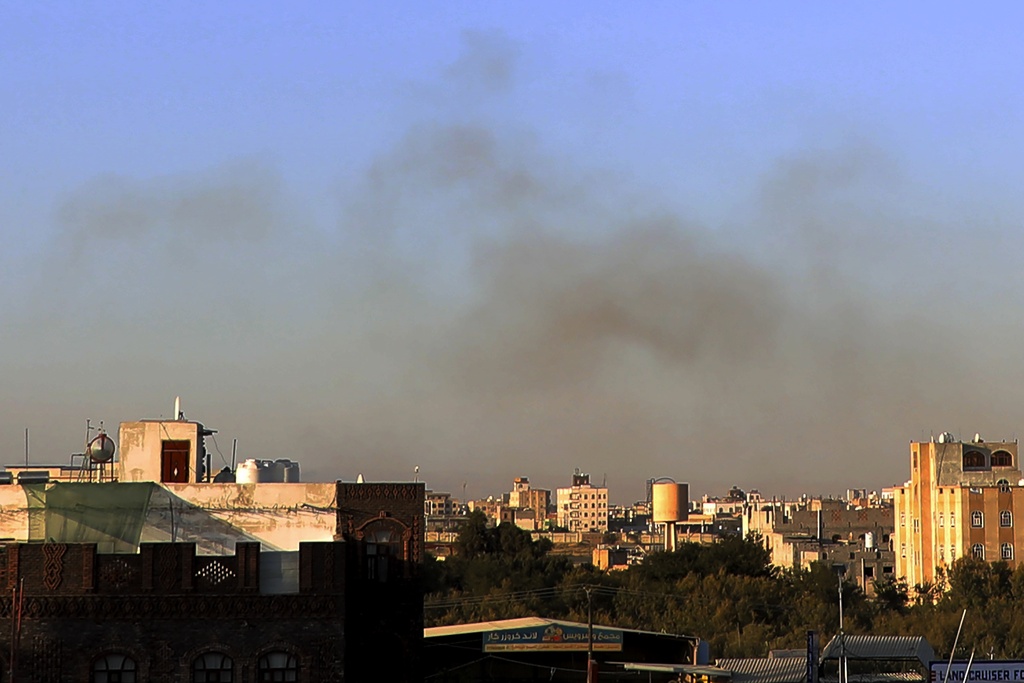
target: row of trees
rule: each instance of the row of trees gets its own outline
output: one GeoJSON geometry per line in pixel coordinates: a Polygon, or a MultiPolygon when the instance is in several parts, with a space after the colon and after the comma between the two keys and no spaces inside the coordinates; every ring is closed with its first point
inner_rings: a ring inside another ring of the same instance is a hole
{"type": "MultiPolygon", "coordinates": [[[[802,647],[807,629],[818,630],[826,639],[838,629],[840,581],[829,565],[815,563],[807,569],[781,571],[770,563],[770,555],[757,538],[728,537],[713,545],[684,544],[677,552],[649,554],[644,563],[620,572],[603,573],[588,565],[575,566],[565,558],[552,554],[549,541],[534,542],[529,534],[508,523],[489,529],[482,513],[472,514],[460,535],[456,555],[443,561],[428,560],[425,609],[428,626],[534,615],[585,622],[589,592],[596,623],[647,630],[696,635],[710,642],[715,657],[764,656],[769,649],[802,647]]],[[[842,582],[845,631],[851,633],[925,636],[940,656],[948,656],[963,609],[969,610],[960,644],[984,656],[1015,659],[1024,655],[1024,567],[1011,571],[1007,565],[964,558],[955,563],[944,580],[944,591],[933,585],[910,589],[903,581],[888,578],[877,583],[871,600],[853,582],[842,582]]]]}

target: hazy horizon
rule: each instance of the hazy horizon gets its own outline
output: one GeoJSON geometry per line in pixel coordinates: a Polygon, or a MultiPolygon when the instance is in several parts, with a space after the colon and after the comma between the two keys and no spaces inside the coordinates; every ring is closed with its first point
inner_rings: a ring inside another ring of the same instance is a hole
{"type": "Polygon", "coordinates": [[[546,489],[567,484],[575,467],[607,481],[614,502],[638,500],[649,477],[689,481],[692,495],[725,493],[731,485],[781,496],[888,487],[909,477],[907,443],[945,431],[995,440],[1016,438],[1024,402],[1015,338],[1024,333],[1021,180],[1024,49],[1012,29],[1024,8],[795,6],[539,4],[351,7],[249,3],[148,5],[39,2],[0,9],[0,89],[8,106],[0,135],[2,243],[0,250],[0,442],[5,462],[19,463],[29,427],[34,461],[62,461],[81,448],[87,417],[115,432],[118,422],[168,415],[178,394],[188,417],[216,429],[224,457],[237,437],[240,457],[299,459],[305,479],[413,479],[460,497],[501,494],[522,474],[546,489]]]}

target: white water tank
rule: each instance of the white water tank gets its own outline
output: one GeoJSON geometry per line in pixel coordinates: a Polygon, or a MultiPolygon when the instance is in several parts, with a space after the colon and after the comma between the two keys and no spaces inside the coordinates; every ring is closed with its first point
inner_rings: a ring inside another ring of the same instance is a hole
{"type": "Polygon", "coordinates": [[[689,509],[688,483],[660,482],[652,484],[653,522],[658,523],[672,523],[687,520],[689,509]]]}
{"type": "Polygon", "coordinates": [[[260,463],[252,459],[248,459],[243,462],[237,467],[235,475],[236,483],[243,484],[255,484],[261,482],[261,468],[260,463]]]}
{"type": "Polygon", "coordinates": [[[864,539],[865,549],[870,550],[874,549],[874,536],[873,532],[866,532],[864,539]]]}

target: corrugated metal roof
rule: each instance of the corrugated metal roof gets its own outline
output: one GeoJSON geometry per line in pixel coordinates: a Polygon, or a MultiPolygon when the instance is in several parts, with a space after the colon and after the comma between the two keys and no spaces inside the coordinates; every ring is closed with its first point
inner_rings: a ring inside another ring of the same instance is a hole
{"type": "Polygon", "coordinates": [[[731,672],[718,667],[680,664],[638,663],[618,662],[608,662],[610,664],[622,666],[626,671],[636,671],[681,673],[723,680],[731,678],[731,672]]]}
{"type": "Polygon", "coordinates": [[[725,659],[716,659],[716,667],[731,671],[733,683],[801,683],[806,680],[806,659],[798,657],[771,657],[767,658],[725,659]]]}
{"type": "Polygon", "coordinates": [[[844,644],[840,645],[839,636],[834,637],[822,651],[821,660],[840,659],[841,650],[845,650],[845,654],[848,659],[891,660],[917,660],[926,668],[935,658],[934,651],[926,639],[922,637],[911,636],[844,635],[844,644]]]}
{"type": "MultiPolygon", "coordinates": [[[[524,617],[504,620],[478,622],[425,628],[424,633],[425,638],[461,635],[513,629],[553,625],[587,628],[587,624],[583,623],[534,617],[524,617]]],[[[696,639],[696,637],[683,635],[622,628],[600,624],[594,624],[594,628],[615,630],[625,632],[676,638],[696,639]]]]}
{"type": "MultiPolygon", "coordinates": [[[[922,683],[928,678],[928,674],[924,673],[904,672],[891,672],[889,673],[882,672],[878,673],[858,674],[850,674],[849,679],[850,683],[922,683]]],[[[839,683],[837,676],[819,678],[820,683],[839,683]]]]}

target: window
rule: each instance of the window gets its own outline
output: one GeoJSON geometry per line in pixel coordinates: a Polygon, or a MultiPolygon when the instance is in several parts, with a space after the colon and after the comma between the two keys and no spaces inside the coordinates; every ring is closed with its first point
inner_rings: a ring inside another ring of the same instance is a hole
{"type": "Polygon", "coordinates": [[[945,557],[945,551],[944,546],[939,546],[939,557],[941,561],[944,561],[945,557]]]}
{"type": "Polygon", "coordinates": [[[136,664],[134,660],[122,654],[110,653],[99,658],[93,663],[92,678],[93,683],[136,683],[136,664]]]}
{"type": "Polygon", "coordinates": [[[997,450],[991,454],[991,462],[993,467],[1013,467],[1013,460],[1012,456],[1008,451],[1002,450],[997,450]]]}
{"type": "Polygon", "coordinates": [[[949,516],[949,526],[950,528],[954,528],[956,526],[955,521],[955,513],[951,512],[949,516]]]}
{"type": "Polygon", "coordinates": [[[985,559],[985,549],[984,545],[980,544],[976,544],[972,546],[972,553],[975,558],[983,560],[985,559]]]}
{"type": "Polygon", "coordinates": [[[998,488],[1001,493],[1010,493],[1011,491],[1010,483],[1005,479],[998,479],[997,484],[998,488]]]}
{"type": "MultiPolygon", "coordinates": [[[[389,577],[400,565],[400,561],[404,560],[402,537],[402,531],[395,522],[388,520],[378,520],[370,523],[363,531],[363,540],[365,544],[366,578],[383,582],[387,581],[389,577]]],[[[571,514],[576,517],[576,512],[571,514]]]]}
{"type": "Polygon", "coordinates": [[[906,524],[906,514],[901,512],[900,517],[900,526],[905,528],[906,524]]]}
{"type": "Polygon", "coordinates": [[[956,546],[950,546],[950,554],[949,552],[951,562],[955,560],[956,556],[956,546]]]}
{"type": "Polygon", "coordinates": [[[1003,543],[1001,546],[1001,560],[1013,560],[1014,556],[1014,552],[1013,545],[1009,543],[1003,543]]]}
{"type": "Polygon", "coordinates": [[[944,515],[943,513],[939,513],[938,518],[938,527],[941,527],[940,528],[944,526],[944,515]]]}
{"type": "Polygon", "coordinates": [[[913,521],[913,529],[916,534],[920,531],[920,521],[917,517],[913,521]]]}
{"type": "Polygon", "coordinates": [[[906,544],[901,544],[901,556],[902,558],[906,558],[906,544]]]}
{"type": "Polygon", "coordinates": [[[233,679],[233,662],[228,656],[217,652],[208,652],[198,657],[193,661],[192,674],[192,683],[231,683],[233,679]]]}
{"type": "Polygon", "coordinates": [[[984,525],[984,516],[982,512],[976,510],[971,512],[971,526],[974,528],[982,528],[984,525]]]}
{"type": "Polygon", "coordinates": [[[261,683],[298,682],[298,663],[296,657],[287,652],[275,651],[264,654],[259,660],[257,680],[261,683]]]}
{"type": "Polygon", "coordinates": [[[1004,510],[1000,512],[1000,527],[1008,528],[1013,526],[1012,517],[1012,513],[1008,510],[1004,510]]]}
{"type": "Polygon", "coordinates": [[[979,451],[967,451],[963,453],[962,460],[962,465],[963,469],[985,469],[985,455],[979,451]]]}

